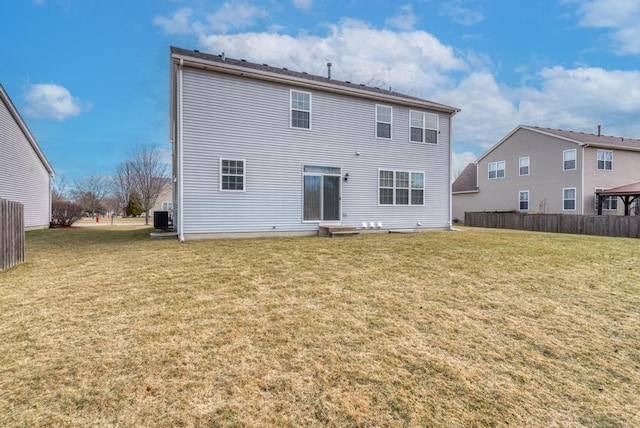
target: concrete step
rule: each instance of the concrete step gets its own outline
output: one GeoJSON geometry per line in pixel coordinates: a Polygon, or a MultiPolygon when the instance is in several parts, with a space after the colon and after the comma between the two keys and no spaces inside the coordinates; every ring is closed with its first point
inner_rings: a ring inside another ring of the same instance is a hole
{"type": "Polygon", "coordinates": [[[351,236],[358,235],[359,233],[356,228],[357,227],[352,226],[340,225],[319,225],[319,236],[329,236],[327,237],[336,236],[351,236]]]}

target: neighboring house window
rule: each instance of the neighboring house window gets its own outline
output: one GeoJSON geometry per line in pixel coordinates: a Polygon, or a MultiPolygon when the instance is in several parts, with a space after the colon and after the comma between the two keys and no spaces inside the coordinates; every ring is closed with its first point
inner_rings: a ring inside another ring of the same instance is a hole
{"type": "Polygon", "coordinates": [[[422,172],[379,170],[379,205],[424,205],[424,173],[422,172]]]}
{"type": "MultiPolygon", "coordinates": [[[[608,196],[603,198],[602,202],[602,206],[603,210],[617,210],[617,200],[618,200],[617,196],[608,196]]],[[[598,196],[594,194],[594,209],[597,213],[598,207],[598,196]]],[[[606,188],[596,188],[595,190],[596,192],[606,190],[606,188]]]]}
{"type": "Polygon", "coordinates": [[[388,106],[376,105],[376,137],[390,139],[391,137],[392,113],[392,108],[388,106]]]}
{"type": "Polygon", "coordinates": [[[245,191],[245,160],[235,160],[221,159],[220,174],[221,190],[226,191],[245,191]]]}
{"type": "Polygon", "coordinates": [[[597,150],[597,170],[612,170],[612,164],[613,152],[608,150],[597,150]]]}
{"type": "Polygon", "coordinates": [[[168,202],[164,201],[166,202],[162,202],[162,211],[168,211],[172,210],[173,206],[172,202],[168,202]]]}
{"type": "Polygon", "coordinates": [[[522,176],[528,176],[529,174],[530,158],[528,157],[523,157],[519,159],[519,175],[522,176]]]}
{"type": "Polygon", "coordinates": [[[575,170],[576,168],[576,162],[577,150],[575,149],[571,149],[569,150],[564,150],[563,153],[563,170],[575,170]]]}
{"type": "Polygon", "coordinates": [[[430,113],[411,111],[410,114],[410,142],[419,142],[424,143],[437,144],[438,124],[438,115],[430,113]]]}
{"type": "Polygon", "coordinates": [[[522,211],[528,211],[529,209],[529,191],[519,191],[519,210],[522,211]]]}
{"type": "Polygon", "coordinates": [[[563,210],[575,210],[576,208],[576,188],[564,188],[563,191],[563,210]]]}
{"type": "Polygon", "coordinates": [[[505,176],[505,161],[499,161],[497,162],[492,162],[488,164],[489,179],[504,178],[505,176]]]}
{"type": "Polygon", "coordinates": [[[291,127],[310,129],[311,101],[311,95],[310,93],[291,90],[291,127]]]}

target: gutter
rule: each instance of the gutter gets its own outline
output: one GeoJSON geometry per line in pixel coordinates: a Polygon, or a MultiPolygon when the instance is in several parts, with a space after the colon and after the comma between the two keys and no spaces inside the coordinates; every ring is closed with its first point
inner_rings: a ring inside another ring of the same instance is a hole
{"type": "Polygon", "coordinates": [[[177,148],[178,186],[178,236],[179,242],[185,242],[184,231],[184,223],[183,216],[184,210],[183,187],[183,87],[183,69],[184,63],[181,58],[177,71],[176,93],[177,111],[176,116],[177,135],[176,140],[177,148]]]}

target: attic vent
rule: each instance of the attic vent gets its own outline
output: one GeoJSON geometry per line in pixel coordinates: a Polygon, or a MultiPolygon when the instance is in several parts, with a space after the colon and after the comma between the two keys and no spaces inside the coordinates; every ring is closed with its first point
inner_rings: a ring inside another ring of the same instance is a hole
{"type": "Polygon", "coordinates": [[[268,64],[264,63],[261,65],[268,67],[268,64]]]}
{"type": "Polygon", "coordinates": [[[345,82],[351,84],[351,82],[349,81],[347,81],[345,82]]]}
{"type": "Polygon", "coordinates": [[[283,66],[283,70],[288,71],[288,68],[284,67],[283,66]]]}
{"type": "Polygon", "coordinates": [[[241,59],[241,62],[246,62],[246,60],[245,59],[241,59]]]}
{"type": "Polygon", "coordinates": [[[199,53],[201,51],[197,50],[194,49],[195,54],[196,53],[199,53]]]}

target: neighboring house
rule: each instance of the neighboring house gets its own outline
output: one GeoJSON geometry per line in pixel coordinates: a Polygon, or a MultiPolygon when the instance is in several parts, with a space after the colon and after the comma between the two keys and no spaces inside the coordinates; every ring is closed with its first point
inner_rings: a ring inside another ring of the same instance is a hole
{"type": "Polygon", "coordinates": [[[173,208],[172,197],[173,199],[173,193],[170,179],[163,179],[165,182],[163,189],[158,198],[155,205],[150,209],[150,215],[153,215],[153,211],[165,211],[172,212],[173,208]]]}
{"type": "Polygon", "coordinates": [[[451,119],[458,109],[391,91],[234,59],[171,47],[171,137],[174,155],[174,225],[181,240],[200,237],[316,234],[321,223],[390,229],[445,228],[450,227],[451,119]]]}
{"type": "MultiPolygon", "coordinates": [[[[581,214],[597,214],[597,204],[596,191],[640,182],[640,140],[594,134],[527,126],[519,126],[465,169],[452,186],[453,194],[454,218],[464,219],[464,211],[506,211],[581,214]]],[[[603,214],[624,215],[624,204],[614,196],[604,200],[603,214]]]]}
{"type": "Polygon", "coordinates": [[[48,228],[51,218],[51,180],[54,176],[54,172],[30,131],[2,86],[0,84],[0,198],[22,203],[24,207],[24,221],[25,229],[48,228]]]}

